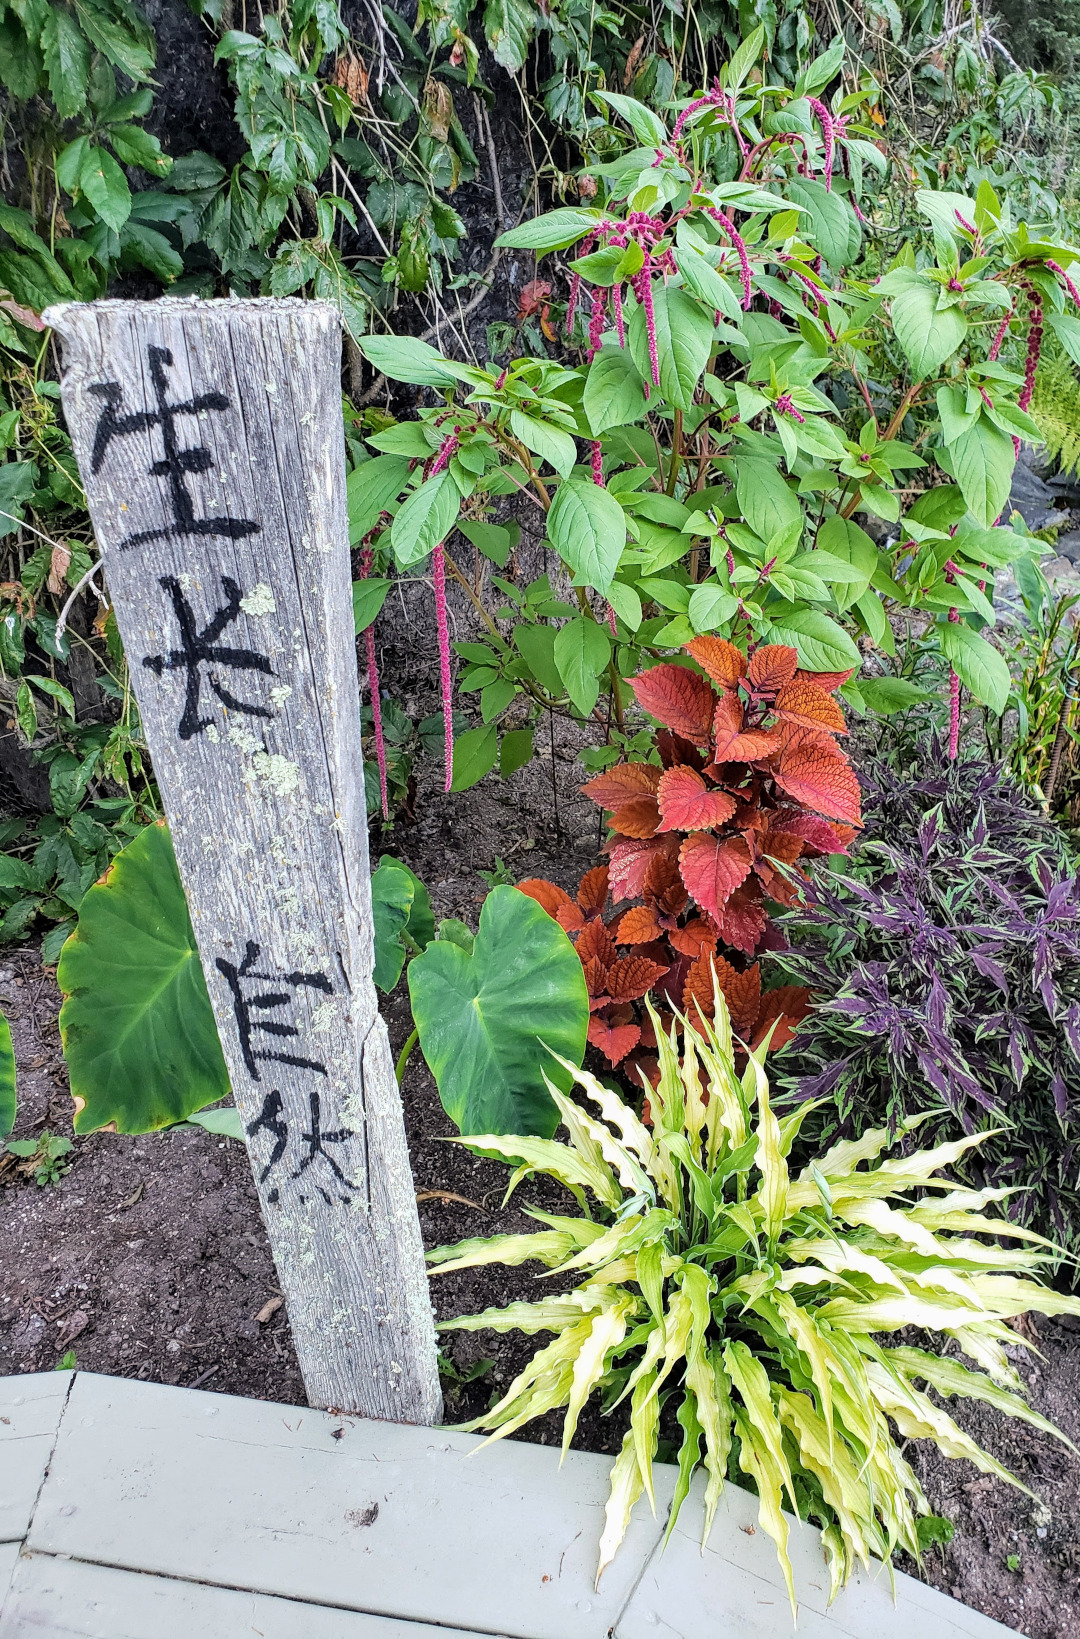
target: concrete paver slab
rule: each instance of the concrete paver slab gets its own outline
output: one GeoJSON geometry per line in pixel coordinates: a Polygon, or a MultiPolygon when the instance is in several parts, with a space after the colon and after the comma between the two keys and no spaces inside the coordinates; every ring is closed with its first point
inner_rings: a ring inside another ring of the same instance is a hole
{"type": "Polygon", "coordinates": [[[772,1540],[757,1524],[757,1499],[735,1486],[726,1487],[704,1554],[700,1542],[704,1482],[700,1475],[693,1485],[665,1551],[654,1553],[616,1629],[615,1639],[743,1639],[937,1639],[1015,1639],[1010,1630],[908,1576],[896,1573],[896,1601],[884,1566],[875,1576],[859,1571],[830,1607],[828,1603],[829,1581],[817,1531],[789,1516],[789,1551],[799,1603],[797,1635],[793,1629],[788,1594],[772,1540]]]}
{"type": "Polygon", "coordinates": [[[217,1588],[33,1554],[20,1559],[11,1592],[0,1613],[0,1639],[481,1639],[475,1634],[332,1609],[252,1593],[217,1588]]]}
{"type": "MultiPolygon", "coordinates": [[[[57,1447],[28,1538],[31,1549],[120,1567],[525,1639],[597,1639],[613,1626],[662,1529],[646,1509],[639,1510],[623,1550],[595,1593],[592,1584],[611,1459],[572,1453],[560,1473],[555,1451],[522,1442],[506,1442],[473,1455],[479,1439],[446,1431],[358,1421],[278,1405],[79,1373],[76,1378],[57,1447]]],[[[666,1515],[674,1470],[658,1475],[658,1517],[666,1515]]]]}
{"type": "Polygon", "coordinates": [[[21,1545],[16,1542],[0,1544],[0,1616],[5,1608],[7,1592],[18,1560],[21,1545]]]}
{"type": "Polygon", "coordinates": [[[0,1379],[0,1543],[23,1540],[53,1451],[59,1424],[74,1374],[52,1372],[0,1379]]]}

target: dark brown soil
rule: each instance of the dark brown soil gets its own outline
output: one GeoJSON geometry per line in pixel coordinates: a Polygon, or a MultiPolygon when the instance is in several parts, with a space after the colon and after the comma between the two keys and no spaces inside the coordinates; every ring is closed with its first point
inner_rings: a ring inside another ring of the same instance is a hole
{"type": "MultiPolygon", "coordinates": [[[[76,1139],[71,1169],[58,1185],[39,1187],[6,1162],[0,1168],[0,1374],[52,1369],[70,1348],[84,1369],[302,1404],[304,1393],[244,1151],[195,1127],[135,1139],[102,1134],[76,1139]]],[[[954,1544],[929,1554],[924,1573],[937,1586],[1034,1639],[1074,1639],[1080,1632],[1080,1462],[1053,1441],[989,1410],[967,1406],[957,1418],[1039,1497],[1038,1503],[971,1468],[909,1446],[934,1508],[956,1524],[954,1544]]],[[[373,855],[389,850],[407,859],[430,886],[437,914],[475,922],[488,885],[479,873],[502,859],[514,877],[548,875],[570,887],[597,856],[596,812],[574,790],[581,775],[575,730],[557,725],[553,755],[544,724],[544,754],[506,786],[492,776],[473,792],[443,798],[434,767],[420,765],[414,823],[371,838],[373,855]]],[[[454,1133],[418,1052],[405,1078],[405,1112],[425,1244],[532,1227],[516,1206],[501,1208],[506,1171],[444,1141],[454,1133]]],[[[0,1003],[12,1024],[19,1070],[19,1135],[73,1131],[56,1024],[58,997],[52,976],[29,948],[0,954],[0,1003]]],[[[484,1375],[464,1384],[447,1377],[447,1419],[475,1417],[507,1385],[534,1347],[532,1340],[483,1334],[450,1334],[446,1350],[457,1376],[490,1359],[484,1375]]],[[[1038,1322],[1042,1361],[1022,1367],[1034,1405],[1080,1444],[1080,1332],[1057,1322],[1038,1322]]],[[[432,709],[423,586],[415,586],[381,658],[395,697],[416,717],[432,709]]],[[[537,1289],[528,1273],[491,1269],[436,1278],[432,1290],[441,1317],[500,1305],[537,1289]]],[[[615,1449],[621,1432],[595,1414],[582,1424],[577,1442],[597,1451],[615,1449]]],[[[384,1007],[395,1051],[410,1029],[403,989],[384,1007]]],[[[537,1182],[522,1188],[520,1203],[565,1207],[557,1186],[537,1182]]],[[[558,1439],[558,1421],[552,1418],[522,1433],[549,1444],[558,1439]]]]}

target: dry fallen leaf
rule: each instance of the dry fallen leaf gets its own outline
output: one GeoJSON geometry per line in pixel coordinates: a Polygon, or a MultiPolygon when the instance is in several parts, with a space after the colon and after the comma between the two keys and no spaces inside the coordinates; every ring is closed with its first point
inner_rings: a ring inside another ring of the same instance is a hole
{"type": "Polygon", "coordinates": [[[130,1208],[139,1202],[145,1191],[145,1182],[140,1182],[134,1192],[127,1198],[120,1203],[120,1209],[130,1208]]]}
{"type": "Polygon", "coordinates": [[[277,1295],[267,1300],[255,1317],[258,1324],[264,1325],[284,1306],[284,1297],[277,1295]]]}
{"type": "Polygon", "coordinates": [[[435,1199],[445,1202],[454,1202],[465,1205],[476,1210],[485,1211],[485,1207],[481,1203],[453,1192],[443,1190],[433,1189],[416,1192],[415,1198],[418,1203],[435,1199]]]}

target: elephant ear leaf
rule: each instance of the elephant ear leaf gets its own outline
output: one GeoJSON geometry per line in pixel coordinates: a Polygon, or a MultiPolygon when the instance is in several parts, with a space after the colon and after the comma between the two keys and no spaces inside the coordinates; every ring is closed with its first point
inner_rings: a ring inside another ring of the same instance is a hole
{"type": "Polygon", "coordinates": [[[122,1133],[140,1133],[167,1127],[228,1096],[230,1085],[168,829],[161,822],[149,826],[118,854],[104,877],[87,891],[81,903],[78,926],[62,950],[56,977],[64,998],[59,1020],[79,1133],[109,1126],[122,1133]]]}
{"type": "Polygon", "coordinates": [[[16,1088],[16,1066],[9,1024],[5,1017],[0,1013],[0,1141],[5,1140],[13,1129],[17,1111],[16,1088]]]}
{"type": "Polygon", "coordinates": [[[578,1066],[585,1050],[589,1016],[588,996],[581,961],[566,934],[535,901],[511,887],[496,887],[485,900],[472,950],[440,937],[410,963],[408,978],[413,1014],[424,1056],[435,1077],[444,1108],[461,1132],[551,1137],[560,1119],[544,1078],[566,1091],[572,1078],[552,1056],[553,1052],[578,1066]]]}

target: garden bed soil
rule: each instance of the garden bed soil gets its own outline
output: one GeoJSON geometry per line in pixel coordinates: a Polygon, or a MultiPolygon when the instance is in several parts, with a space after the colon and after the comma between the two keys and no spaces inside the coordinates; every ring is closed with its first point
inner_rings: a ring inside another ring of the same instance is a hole
{"type": "MultiPolygon", "coordinates": [[[[71,1350],[80,1366],[93,1371],[299,1404],[305,1397],[245,1152],[238,1143],[187,1126],[136,1138],[101,1133],[75,1139],[71,1168],[58,1184],[39,1187],[8,1158],[0,1169],[0,1374],[50,1370],[71,1350]]],[[[934,1507],[957,1526],[953,1545],[929,1552],[923,1572],[933,1584],[1034,1639],[1074,1639],[1080,1632],[1080,1461],[1054,1442],[985,1408],[968,1406],[957,1418],[1039,1496],[1037,1502],[960,1462],[947,1462],[911,1443],[908,1449],[934,1507]]],[[[470,792],[443,797],[439,768],[421,762],[412,821],[372,835],[372,852],[403,856],[430,887],[437,917],[459,917],[474,926],[488,885],[481,874],[502,861],[512,879],[544,874],[570,888],[598,856],[597,810],[578,795],[580,734],[568,724],[556,724],[553,744],[543,723],[543,754],[505,786],[493,776],[470,792]]],[[[405,1115],[425,1245],[535,1227],[516,1205],[501,1206],[507,1171],[445,1141],[454,1134],[419,1051],[411,1058],[404,1084],[405,1115]]],[[[71,1109],[57,1026],[59,994],[35,947],[0,952],[0,1005],[11,1022],[19,1073],[19,1137],[50,1131],[72,1136],[71,1109]]],[[[534,1340],[485,1333],[448,1336],[447,1421],[473,1418],[503,1391],[535,1347],[534,1340]]],[[[1039,1320],[1037,1363],[1024,1366],[1034,1405],[1080,1444],[1080,1329],[1039,1320]]],[[[380,657],[396,698],[414,719],[433,709],[426,586],[403,587],[400,614],[380,657]]],[[[435,1278],[431,1287],[439,1316],[449,1317],[536,1294],[535,1279],[527,1271],[492,1268],[435,1278]]],[[[618,1448],[617,1429],[592,1411],[580,1424],[577,1444],[603,1452],[618,1448]]],[[[392,1047],[399,1051],[411,1025],[404,985],[384,1005],[392,1047]]],[[[522,1188],[515,1200],[564,1209],[568,1201],[558,1186],[539,1179],[522,1188]]],[[[552,1416],[521,1433],[549,1445],[560,1439],[560,1420],[552,1416]]]]}

